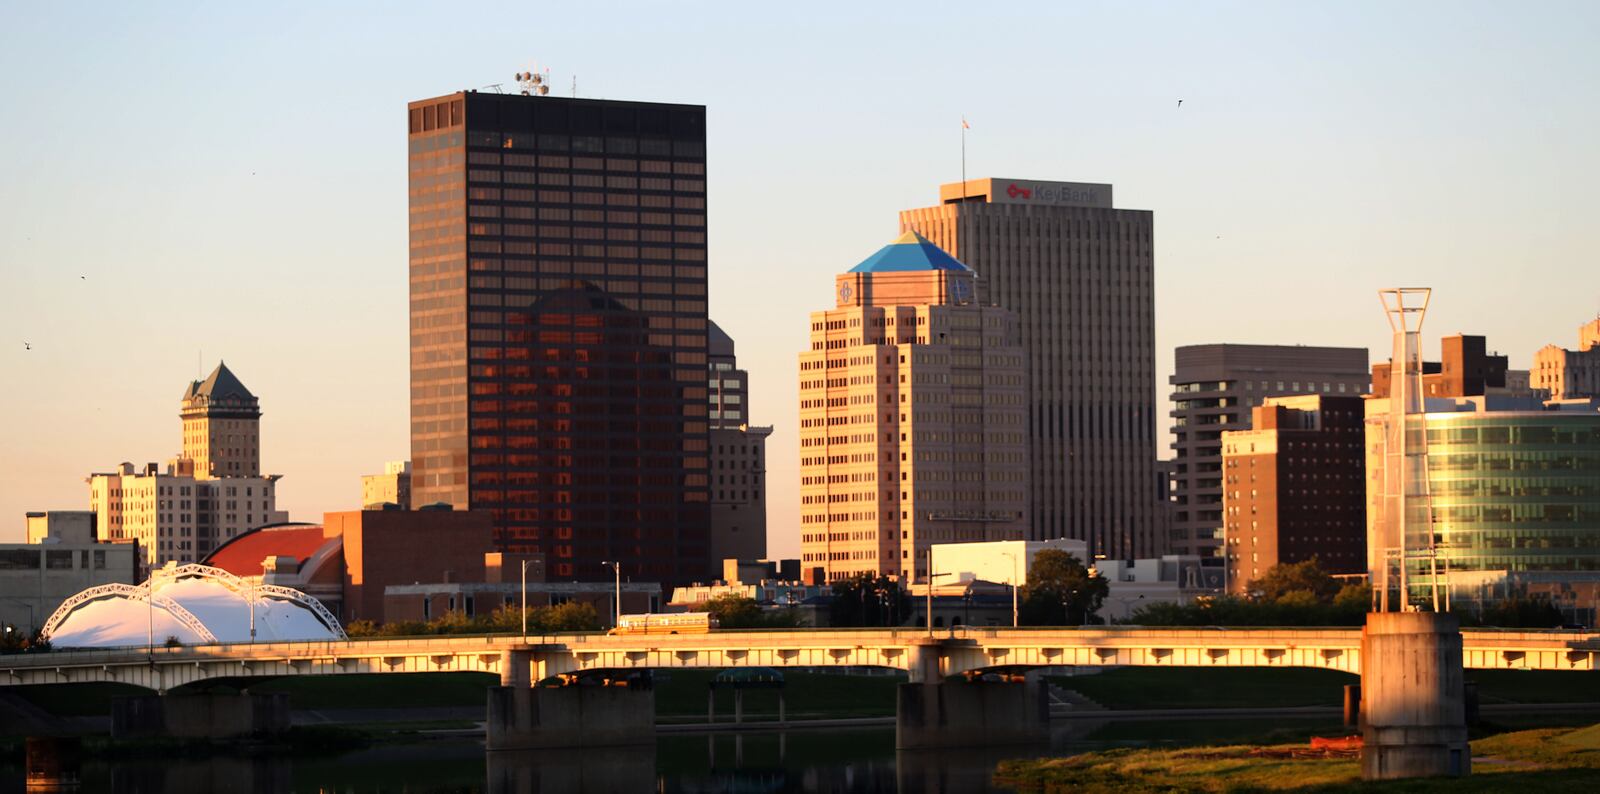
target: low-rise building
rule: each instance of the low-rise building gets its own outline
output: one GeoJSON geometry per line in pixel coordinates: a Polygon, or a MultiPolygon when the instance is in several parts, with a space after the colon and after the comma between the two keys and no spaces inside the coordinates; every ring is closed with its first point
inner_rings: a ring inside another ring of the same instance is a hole
{"type": "MultiPolygon", "coordinates": [[[[931,601],[934,629],[955,629],[959,627],[1010,627],[1013,622],[1014,594],[1009,584],[969,578],[933,584],[931,601]]],[[[914,583],[907,590],[911,614],[905,625],[925,628],[929,604],[928,584],[914,583]]]]}
{"type": "Polygon", "coordinates": [[[1579,333],[1580,341],[1578,350],[1569,350],[1553,344],[1540,349],[1535,355],[1531,374],[1531,387],[1544,391],[1553,400],[1600,397],[1600,318],[1581,326],[1579,333]]]}
{"type": "Polygon", "coordinates": [[[1106,622],[1124,622],[1141,607],[1156,603],[1188,604],[1199,598],[1221,595],[1224,587],[1224,569],[1221,559],[1211,555],[1163,555],[1162,557],[1131,560],[1102,560],[1096,562],[1096,571],[1107,580],[1108,594],[1097,617],[1106,622]]]}
{"type": "Polygon", "coordinates": [[[1066,551],[1087,567],[1093,562],[1088,558],[1087,541],[1063,538],[1047,540],[1020,540],[935,544],[931,547],[934,581],[936,585],[949,581],[969,581],[980,580],[995,583],[1025,585],[1032,562],[1038,552],[1048,549],[1066,551]]]}
{"type": "MultiPolygon", "coordinates": [[[[572,600],[593,601],[604,620],[615,610],[614,583],[547,582],[544,555],[504,553],[494,545],[491,516],[486,511],[457,511],[431,508],[409,511],[392,508],[325,513],[322,524],[295,524],[261,528],[240,536],[212,552],[203,562],[244,578],[292,587],[316,598],[345,623],[361,620],[377,623],[432,619],[454,609],[470,615],[486,614],[512,598],[519,603],[525,582],[530,608],[572,600]]],[[[623,610],[660,609],[660,584],[623,582],[623,610]]]]}
{"type": "Polygon", "coordinates": [[[28,544],[0,544],[0,624],[31,634],[39,629],[63,601],[88,588],[115,583],[131,584],[138,581],[139,550],[136,543],[99,543],[85,533],[85,514],[81,511],[51,511],[27,514],[28,544]]]}
{"type": "MultiPolygon", "coordinates": [[[[408,621],[426,621],[438,618],[449,612],[460,612],[469,617],[486,616],[501,608],[515,608],[522,603],[524,589],[519,581],[498,582],[442,582],[387,585],[382,593],[385,622],[408,621]]],[[[614,625],[617,608],[618,587],[615,583],[593,582],[530,582],[526,586],[526,602],[530,610],[568,603],[591,604],[604,627],[614,625]]],[[[620,584],[621,614],[635,614],[662,611],[661,587],[659,583],[624,582],[620,584]]]]}
{"type": "Polygon", "coordinates": [[[97,539],[95,513],[91,511],[67,510],[56,510],[40,512],[27,512],[26,517],[26,543],[33,544],[48,542],[82,544],[95,543],[97,539]]]}
{"type": "Polygon", "coordinates": [[[794,582],[801,580],[801,567],[799,559],[787,559],[779,560],[729,558],[722,560],[722,572],[721,581],[729,583],[756,582],[770,580],[794,582]]]}

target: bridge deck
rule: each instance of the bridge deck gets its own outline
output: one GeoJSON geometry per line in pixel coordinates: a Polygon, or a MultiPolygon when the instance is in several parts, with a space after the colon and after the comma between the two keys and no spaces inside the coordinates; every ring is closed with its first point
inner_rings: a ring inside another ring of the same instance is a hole
{"type": "MultiPolygon", "coordinates": [[[[630,635],[578,634],[533,636],[409,637],[352,641],[209,645],[172,648],[64,651],[0,656],[0,686],[116,681],[162,690],[211,678],[466,671],[502,674],[503,653],[515,649],[532,650],[534,677],[587,669],[620,668],[822,667],[871,666],[911,670],[914,647],[929,644],[925,630],[833,630],[726,631],[681,635],[630,635]]],[[[1314,667],[1360,673],[1360,629],[1160,629],[1132,628],[1036,629],[972,629],[936,632],[942,676],[991,667],[1076,665],[1314,667]]],[[[1478,631],[1463,631],[1465,666],[1481,669],[1600,670],[1600,634],[1568,631],[1478,631]]]]}

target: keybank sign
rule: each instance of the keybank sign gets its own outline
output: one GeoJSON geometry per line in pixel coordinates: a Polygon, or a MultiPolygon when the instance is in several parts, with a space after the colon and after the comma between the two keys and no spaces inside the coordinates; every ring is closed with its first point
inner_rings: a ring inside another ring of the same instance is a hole
{"type": "Polygon", "coordinates": [[[992,179],[990,202],[999,203],[1040,204],[1063,206],[1112,207],[1112,186],[1105,184],[1050,182],[1026,180],[992,179]]]}

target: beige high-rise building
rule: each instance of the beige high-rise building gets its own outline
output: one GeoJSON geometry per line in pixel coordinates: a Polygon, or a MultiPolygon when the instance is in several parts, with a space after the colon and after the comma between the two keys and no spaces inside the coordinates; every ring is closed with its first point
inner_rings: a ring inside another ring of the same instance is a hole
{"type": "Polygon", "coordinates": [[[411,509],[411,461],[391,461],[386,463],[383,474],[362,475],[362,499],[361,503],[363,507],[385,504],[397,504],[403,509],[411,509]]]}
{"type": "Polygon", "coordinates": [[[987,303],[977,273],[925,239],[908,232],[836,280],[836,308],[811,314],[811,350],[800,354],[802,565],[809,580],[834,581],[860,572],[893,575],[902,581],[926,579],[929,548],[935,543],[1024,539],[1029,525],[1025,362],[1013,313],[987,303]]]}
{"type": "Polygon", "coordinates": [[[1530,375],[1530,387],[1545,391],[1552,400],[1600,397],[1600,318],[1582,325],[1579,332],[1580,341],[1579,350],[1568,350],[1556,345],[1547,345],[1536,352],[1530,375]]]}
{"type": "Polygon", "coordinates": [[[286,512],[276,509],[276,483],[280,475],[260,475],[258,401],[223,364],[205,380],[192,382],[182,398],[183,454],[161,468],[151,462],[139,467],[125,461],[113,472],[91,474],[87,479],[96,530],[101,541],[139,541],[142,574],[171,560],[182,564],[196,562],[224,542],[248,530],[288,520],[286,512]]]}
{"type": "Polygon", "coordinates": [[[771,426],[752,425],[750,374],[738,366],[734,340],[714,322],[709,324],[708,366],[711,484],[711,526],[707,579],[722,574],[725,559],[755,560],[767,555],[767,519],[765,477],[766,443],[773,430],[771,426]]]}
{"type": "Polygon", "coordinates": [[[1117,558],[1154,557],[1165,551],[1166,490],[1156,476],[1154,336],[1153,217],[1151,211],[1115,208],[1112,185],[988,178],[941,185],[939,205],[900,212],[900,230],[919,232],[972,268],[986,283],[991,301],[1015,312],[1028,373],[1027,432],[1031,440],[1030,539],[1073,538],[1089,541],[1090,553],[1117,558]]]}

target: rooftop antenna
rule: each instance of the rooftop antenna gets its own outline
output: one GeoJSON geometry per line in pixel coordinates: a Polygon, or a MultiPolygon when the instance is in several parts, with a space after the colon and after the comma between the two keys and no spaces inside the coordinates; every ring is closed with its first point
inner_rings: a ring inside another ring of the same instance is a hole
{"type": "Polygon", "coordinates": [[[575,98],[577,97],[576,79],[575,73],[572,78],[571,93],[572,97],[575,98]]]}
{"type": "Polygon", "coordinates": [[[498,93],[504,94],[501,83],[494,84],[490,84],[483,87],[483,89],[494,89],[498,93]]]}
{"type": "Polygon", "coordinates": [[[521,89],[520,94],[526,96],[543,96],[549,94],[548,75],[530,71],[516,73],[514,77],[521,89]]]}

